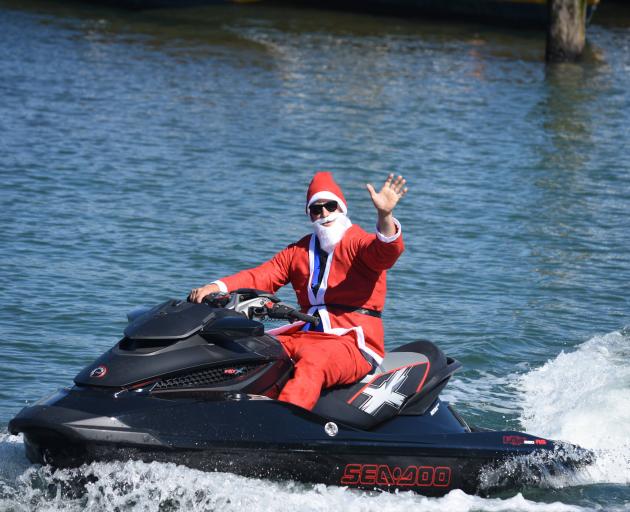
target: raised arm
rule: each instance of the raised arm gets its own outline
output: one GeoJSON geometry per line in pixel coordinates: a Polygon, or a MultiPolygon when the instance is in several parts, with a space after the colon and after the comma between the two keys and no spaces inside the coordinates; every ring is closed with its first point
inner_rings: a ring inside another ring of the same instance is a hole
{"type": "Polygon", "coordinates": [[[370,183],[366,185],[377,212],[377,234],[363,245],[360,254],[361,259],[372,269],[378,271],[386,270],[394,264],[404,249],[400,224],[393,216],[392,211],[402,197],[407,193],[406,181],[400,174],[396,179],[391,173],[378,193],[370,183]]]}
{"type": "Polygon", "coordinates": [[[407,193],[406,180],[400,175],[394,179],[394,174],[390,174],[381,189],[378,193],[370,183],[366,185],[378,214],[377,226],[378,232],[386,237],[390,237],[396,234],[398,228],[394,220],[392,212],[395,207],[403,196],[407,193]]]}

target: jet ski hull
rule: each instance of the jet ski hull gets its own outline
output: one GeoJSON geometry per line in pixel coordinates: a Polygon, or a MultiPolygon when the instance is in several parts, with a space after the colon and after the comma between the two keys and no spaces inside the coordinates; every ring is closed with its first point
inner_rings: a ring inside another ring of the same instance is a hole
{"type": "MultiPolygon", "coordinates": [[[[106,391],[75,387],[64,390],[22,411],[9,425],[11,432],[23,432],[28,457],[32,462],[50,464],[57,467],[75,467],[85,463],[130,460],[171,462],[206,471],[225,471],[252,477],[319,483],[367,489],[411,490],[430,496],[442,495],[456,488],[469,493],[483,493],[519,484],[511,479],[504,479],[493,488],[484,487],[484,472],[519,457],[542,454],[541,462],[558,451],[556,445],[551,441],[515,432],[472,432],[446,403],[438,401],[430,412],[419,416],[402,416],[375,429],[367,431],[337,423],[290,404],[248,395],[225,393],[212,393],[184,399],[155,398],[138,391],[116,394],[106,391]]],[[[585,455],[584,450],[563,463],[563,467],[580,464],[585,455]]]]}
{"type": "Polygon", "coordinates": [[[293,480],[368,489],[409,490],[436,496],[457,488],[474,494],[535,481],[536,472],[544,474],[590,462],[587,453],[575,447],[562,451],[557,443],[518,432],[473,431],[438,395],[461,364],[427,340],[417,340],[390,351],[375,370],[359,382],[324,390],[313,411],[273,399],[293,372],[293,364],[277,339],[255,319],[264,317],[318,321],[280,303],[277,297],[257,290],[243,289],[197,304],[172,300],[131,316],[122,340],[75,376],[75,384],[24,409],[8,424],[10,432],[24,434],[27,455],[31,461],[67,468],[97,461],[129,460],[172,462],[207,471],[227,471],[247,476],[293,480]]]}

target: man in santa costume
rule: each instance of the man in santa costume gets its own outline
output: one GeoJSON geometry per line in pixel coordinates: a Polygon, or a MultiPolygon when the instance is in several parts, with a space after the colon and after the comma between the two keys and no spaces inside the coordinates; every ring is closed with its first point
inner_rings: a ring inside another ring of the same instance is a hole
{"type": "Polygon", "coordinates": [[[357,225],[353,225],[347,215],[347,203],[341,190],[329,172],[318,172],[309,184],[306,200],[306,211],[310,216],[314,232],[287,247],[261,265],[218,280],[191,291],[188,300],[199,303],[209,293],[228,292],[241,288],[254,288],[274,293],[283,286],[291,282],[301,309],[321,319],[316,327],[310,324],[294,324],[277,337],[295,363],[295,374],[285,385],[278,398],[310,410],[315,406],[322,389],[357,382],[381,362],[384,355],[384,334],[381,317],[386,295],[386,272],[396,261],[404,249],[400,223],[391,215],[394,208],[407,191],[403,177],[390,174],[379,193],[368,183],[367,188],[378,214],[376,233],[370,234],[357,225]]]}

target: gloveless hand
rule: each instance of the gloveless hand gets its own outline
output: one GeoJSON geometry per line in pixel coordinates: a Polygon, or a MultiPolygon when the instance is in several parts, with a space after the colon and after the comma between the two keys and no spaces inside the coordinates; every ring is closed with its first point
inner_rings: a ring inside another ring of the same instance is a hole
{"type": "Polygon", "coordinates": [[[394,174],[389,174],[389,175],[380,191],[378,193],[370,183],[366,185],[372,200],[380,216],[386,216],[390,214],[403,196],[407,193],[408,189],[405,185],[407,181],[400,175],[394,179],[394,174]]]}
{"type": "Polygon", "coordinates": [[[216,293],[220,291],[218,285],[212,283],[201,287],[193,289],[190,293],[188,297],[189,302],[197,303],[201,303],[204,297],[212,293],[216,293]]]}

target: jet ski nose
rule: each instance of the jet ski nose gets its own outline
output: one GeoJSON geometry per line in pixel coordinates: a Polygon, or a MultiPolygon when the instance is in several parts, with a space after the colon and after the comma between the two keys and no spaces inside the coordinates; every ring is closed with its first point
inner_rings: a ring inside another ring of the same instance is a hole
{"type": "Polygon", "coordinates": [[[479,490],[483,493],[505,489],[528,487],[555,486],[560,482],[575,479],[579,470],[593,463],[596,457],[593,451],[568,443],[556,441],[547,441],[547,445],[534,450],[529,453],[518,454],[487,466],[482,469],[479,475],[479,490]]]}

